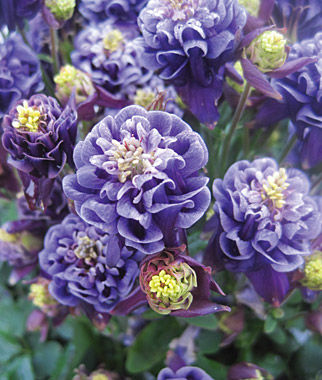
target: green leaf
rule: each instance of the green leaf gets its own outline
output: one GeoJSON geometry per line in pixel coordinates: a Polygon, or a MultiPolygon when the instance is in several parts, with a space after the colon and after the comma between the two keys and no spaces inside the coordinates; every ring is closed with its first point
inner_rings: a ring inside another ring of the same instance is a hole
{"type": "Polygon", "coordinates": [[[271,334],[275,329],[277,325],[277,321],[269,315],[268,315],[265,321],[264,326],[264,332],[267,334],[271,334]]]}
{"type": "Polygon", "coordinates": [[[216,329],[218,325],[218,321],[216,317],[214,315],[210,314],[208,315],[203,316],[188,318],[180,318],[189,324],[206,329],[207,330],[214,330],[216,329]]]}
{"type": "Polygon", "coordinates": [[[51,341],[45,343],[38,346],[34,352],[33,360],[33,364],[37,374],[37,376],[44,377],[51,375],[54,371],[57,363],[62,351],[62,348],[58,342],[51,341]]]}
{"type": "Polygon", "coordinates": [[[220,363],[209,359],[204,356],[200,355],[197,360],[197,361],[194,365],[201,368],[216,380],[226,380],[227,374],[227,367],[220,363]]]}
{"type": "Polygon", "coordinates": [[[7,302],[3,304],[2,302],[0,305],[0,330],[15,336],[18,337],[22,337],[25,330],[26,320],[33,307],[31,303],[26,299],[20,299],[16,304],[12,303],[11,304],[7,302]]]}
{"type": "Polygon", "coordinates": [[[271,373],[274,377],[276,377],[283,373],[286,369],[287,367],[287,363],[286,363],[284,358],[281,356],[275,353],[268,353],[264,358],[260,358],[254,362],[257,364],[257,365],[265,369],[271,373]]]}
{"type": "MultiPolygon", "coordinates": [[[[296,371],[300,378],[305,379],[313,379],[318,374],[322,367],[321,365],[322,351],[321,338],[316,336],[316,339],[311,339],[305,343],[305,345],[300,349],[296,355],[295,364],[296,371]]],[[[321,378],[316,377],[317,379],[321,378]]]]}
{"type": "Polygon", "coordinates": [[[0,223],[1,225],[6,222],[9,221],[15,220],[17,217],[17,210],[16,203],[13,201],[8,201],[4,199],[0,199],[0,223]]]}
{"type": "Polygon", "coordinates": [[[34,380],[35,378],[30,356],[25,355],[27,356],[20,356],[16,358],[11,362],[3,369],[4,379],[13,380],[34,380]]]}
{"type": "Polygon", "coordinates": [[[17,355],[21,350],[22,349],[19,343],[14,337],[4,333],[5,332],[0,332],[0,363],[4,363],[6,362],[15,355],[17,355]]]}
{"type": "Polygon", "coordinates": [[[205,354],[216,353],[220,348],[220,343],[222,339],[222,333],[218,331],[214,332],[210,331],[202,330],[199,334],[196,340],[196,342],[199,348],[199,352],[203,354],[205,354]]]}
{"type": "Polygon", "coordinates": [[[147,370],[162,360],[163,360],[167,351],[170,341],[181,333],[182,329],[174,317],[166,317],[165,318],[152,322],[141,331],[137,337],[134,343],[129,349],[126,361],[126,368],[131,373],[141,373],[146,370],[147,370]]]}

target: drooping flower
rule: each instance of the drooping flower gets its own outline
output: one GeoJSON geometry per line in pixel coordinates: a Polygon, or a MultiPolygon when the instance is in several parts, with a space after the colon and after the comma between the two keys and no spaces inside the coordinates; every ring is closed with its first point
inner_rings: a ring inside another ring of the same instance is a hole
{"type": "Polygon", "coordinates": [[[210,123],[216,121],[218,117],[217,104],[222,92],[224,64],[232,59],[235,48],[241,35],[241,31],[246,21],[246,14],[244,8],[239,5],[237,0],[230,1],[190,0],[179,1],[175,0],[150,0],[147,5],[141,12],[137,21],[143,35],[141,43],[145,50],[142,56],[142,64],[149,69],[158,71],[160,78],[169,81],[175,85],[179,94],[195,115],[203,122],[210,123]]]}
{"type": "MultiPolygon", "coordinates": [[[[77,133],[77,113],[70,103],[63,110],[55,99],[41,94],[32,96],[29,100],[22,100],[18,102],[4,118],[2,126],[4,130],[2,138],[3,146],[10,155],[8,162],[13,166],[17,168],[24,184],[25,191],[27,187],[28,177],[37,182],[37,186],[41,187],[43,183],[54,180],[62,169],[67,161],[73,168],[73,162],[72,155],[77,133]]],[[[42,190],[40,198],[47,199],[52,186],[47,186],[50,188],[42,190]]],[[[37,190],[35,188],[34,195],[36,197],[37,190]]]]}
{"type": "Polygon", "coordinates": [[[295,270],[305,262],[303,257],[311,253],[311,240],[319,234],[321,226],[317,206],[313,199],[308,196],[309,186],[309,181],[303,173],[295,169],[289,169],[279,168],[275,161],[269,158],[262,158],[252,162],[244,161],[237,162],[228,169],[223,180],[215,179],[213,186],[213,192],[216,199],[215,208],[215,217],[218,221],[218,228],[210,242],[206,255],[206,262],[211,263],[218,269],[223,268],[235,272],[243,272],[249,277],[258,293],[268,301],[277,305],[283,300],[290,288],[287,273],[295,270]]]}
{"type": "Polygon", "coordinates": [[[137,31],[126,27],[112,24],[110,20],[96,25],[89,25],[76,36],[75,41],[75,49],[71,54],[72,61],[75,67],[90,75],[93,82],[118,98],[127,99],[127,95],[130,89],[135,92],[136,87],[140,87],[146,83],[152,76],[152,72],[145,69],[139,64],[140,49],[132,40],[137,35],[137,31]]]}
{"type": "Polygon", "coordinates": [[[111,233],[118,233],[125,238],[125,243],[149,254],[160,252],[165,245],[174,246],[183,243],[181,233],[183,228],[189,228],[201,217],[209,205],[210,197],[207,185],[208,179],[199,175],[199,170],[207,163],[208,153],[202,138],[184,122],[175,115],[159,111],[148,111],[138,106],[129,106],[120,111],[115,118],[108,116],[95,126],[82,142],[75,149],[74,158],[77,170],[76,174],[65,177],[63,182],[65,194],[75,201],[75,210],[86,222],[111,233]]]}
{"type": "Polygon", "coordinates": [[[75,374],[72,379],[73,380],[121,380],[119,376],[119,375],[114,372],[108,371],[103,368],[101,368],[97,369],[89,374],[87,370],[86,369],[85,365],[81,364],[79,367],[74,370],[75,374]]]}
{"type": "Polygon", "coordinates": [[[148,0],[82,0],[79,5],[79,10],[82,15],[88,20],[93,23],[104,21],[107,19],[111,19],[114,21],[122,21],[128,23],[132,23],[136,24],[138,15],[140,11],[145,5],[148,0]]]}
{"type": "Polygon", "coordinates": [[[245,362],[241,362],[236,364],[231,367],[230,368],[227,375],[227,380],[274,380],[274,377],[266,370],[252,363],[245,362]]]}
{"type": "Polygon", "coordinates": [[[264,126],[270,123],[274,123],[284,118],[290,118],[292,123],[291,130],[295,130],[296,135],[299,141],[297,148],[300,153],[300,160],[303,167],[308,168],[315,166],[322,162],[322,99],[320,95],[322,88],[322,53],[321,49],[322,39],[322,32],[315,34],[313,39],[303,41],[293,45],[286,64],[291,63],[300,58],[317,56],[317,61],[307,65],[286,76],[285,78],[275,79],[271,83],[274,88],[282,95],[283,99],[279,102],[271,100],[266,102],[263,106],[257,117],[257,123],[264,126]]]}
{"type": "Polygon", "coordinates": [[[121,239],[116,236],[110,236],[92,226],[88,225],[77,216],[70,213],[61,223],[50,228],[45,237],[44,248],[39,254],[39,260],[41,268],[51,279],[49,286],[49,291],[54,298],[63,305],[82,308],[89,313],[93,311],[101,313],[108,313],[116,306],[118,302],[128,295],[139,273],[139,263],[143,255],[133,249],[125,247],[121,239]]]}
{"type": "Polygon", "coordinates": [[[17,101],[23,98],[28,97],[43,89],[43,83],[41,77],[40,64],[38,58],[30,48],[25,45],[20,35],[14,33],[0,45],[0,120],[4,116],[17,101]]]}
{"type": "Polygon", "coordinates": [[[24,20],[27,19],[29,20],[33,18],[40,9],[41,7],[41,0],[13,0],[9,1],[5,0],[0,0],[0,10],[1,8],[0,17],[0,25],[7,25],[10,31],[15,30],[16,26],[22,28],[24,25],[24,20]]]}
{"type": "Polygon", "coordinates": [[[197,261],[187,256],[185,244],[177,248],[168,248],[159,253],[146,257],[142,262],[140,268],[140,287],[135,290],[113,310],[113,314],[120,315],[128,314],[138,307],[147,302],[154,311],[160,314],[170,314],[175,316],[188,317],[193,317],[223,311],[230,311],[229,307],[217,304],[210,301],[210,290],[213,290],[222,295],[224,294],[218,285],[211,277],[211,268],[203,265],[197,261]]]}
{"type": "Polygon", "coordinates": [[[189,366],[184,366],[186,367],[182,367],[176,371],[174,371],[170,368],[165,368],[160,371],[157,377],[157,380],[215,380],[203,370],[201,368],[189,366]]]}
{"type": "Polygon", "coordinates": [[[278,27],[286,27],[289,35],[293,42],[300,41],[310,38],[321,30],[322,14],[322,4],[320,0],[276,0],[274,3],[274,7],[272,16],[275,23],[278,27]]]}

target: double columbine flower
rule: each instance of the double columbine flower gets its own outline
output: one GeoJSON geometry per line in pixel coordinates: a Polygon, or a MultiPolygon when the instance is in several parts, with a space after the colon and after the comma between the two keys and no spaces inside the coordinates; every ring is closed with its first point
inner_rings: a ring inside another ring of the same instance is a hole
{"type": "Polygon", "coordinates": [[[316,237],[320,231],[320,215],[313,199],[308,196],[309,183],[305,175],[295,169],[287,169],[279,168],[274,160],[264,157],[253,162],[241,161],[234,164],[229,168],[223,180],[219,179],[214,180],[213,191],[216,201],[214,208],[219,225],[218,229],[209,245],[206,256],[207,260],[218,268],[223,267],[234,272],[244,272],[253,283],[257,292],[270,302],[277,304],[282,301],[290,288],[286,273],[294,270],[301,266],[304,262],[303,256],[311,254],[311,247],[310,240],[316,237]]]}
{"type": "Polygon", "coordinates": [[[77,169],[76,174],[64,178],[64,190],[67,196],[75,201],[76,212],[87,222],[110,233],[118,233],[125,238],[126,245],[134,247],[148,254],[159,252],[166,246],[172,247],[182,244],[182,229],[190,227],[203,215],[209,204],[210,196],[207,186],[208,179],[198,174],[199,170],[206,164],[208,157],[206,146],[199,135],[177,116],[159,111],[148,111],[138,106],[129,106],[120,111],[115,118],[108,116],[95,126],[85,139],[75,147],[74,158],[77,169]]]}
{"type": "Polygon", "coordinates": [[[147,257],[142,261],[140,269],[140,287],[135,290],[128,298],[119,303],[113,311],[114,314],[127,314],[147,301],[150,307],[159,314],[169,314],[184,317],[193,317],[223,311],[230,311],[229,307],[217,304],[210,301],[210,289],[224,295],[217,283],[212,279],[210,267],[206,267],[187,255],[185,244],[177,248],[168,248],[159,253],[147,257]]]}

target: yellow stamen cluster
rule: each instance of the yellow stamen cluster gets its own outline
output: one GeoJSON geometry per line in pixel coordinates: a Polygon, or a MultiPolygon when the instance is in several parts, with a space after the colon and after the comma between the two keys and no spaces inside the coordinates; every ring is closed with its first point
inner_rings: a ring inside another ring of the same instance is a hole
{"type": "Polygon", "coordinates": [[[262,50],[268,53],[277,53],[281,51],[285,48],[286,42],[287,42],[282,34],[278,32],[274,31],[270,31],[262,34],[260,39],[262,50]]]}
{"type": "Polygon", "coordinates": [[[17,129],[25,130],[31,132],[37,132],[39,128],[39,126],[41,119],[41,114],[39,110],[35,107],[29,107],[27,100],[23,100],[23,105],[18,105],[16,109],[17,113],[17,118],[12,122],[12,126],[17,129]]]}
{"type": "Polygon", "coordinates": [[[165,272],[165,270],[161,270],[158,275],[153,276],[149,283],[150,290],[152,293],[156,293],[156,298],[169,298],[173,300],[177,300],[180,295],[182,291],[182,285],[175,277],[170,275],[165,272]]]}
{"type": "Polygon", "coordinates": [[[103,374],[96,374],[92,376],[92,380],[109,380],[109,377],[107,375],[103,374]]]}
{"type": "Polygon", "coordinates": [[[8,243],[12,243],[17,242],[18,238],[18,235],[16,234],[11,234],[5,231],[4,229],[0,228],[0,241],[6,242],[8,243]]]}
{"type": "Polygon", "coordinates": [[[97,257],[96,246],[96,242],[88,237],[89,236],[78,237],[78,245],[76,249],[74,251],[75,256],[86,261],[90,261],[92,259],[96,259],[97,257]]]}
{"type": "Polygon", "coordinates": [[[302,282],[303,284],[304,285],[313,290],[322,290],[322,252],[320,251],[316,251],[315,253],[307,257],[306,262],[304,269],[304,278],[302,282]]]}
{"type": "Polygon", "coordinates": [[[110,53],[111,53],[119,49],[120,47],[124,42],[124,38],[121,32],[117,29],[115,29],[106,34],[103,40],[104,45],[104,49],[110,53]]]}
{"type": "Polygon", "coordinates": [[[287,181],[286,183],[287,177],[285,168],[280,168],[279,171],[274,172],[273,175],[268,176],[265,183],[262,186],[263,190],[261,196],[264,201],[270,199],[275,207],[277,208],[281,208],[285,205],[284,194],[284,190],[288,189],[289,184],[287,181]]]}
{"type": "Polygon", "coordinates": [[[56,19],[61,20],[67,20],[71,18],[73,14],[76,5],[76,1],[74,0],[45,0],[45,6],[48,7],[55,17],[56,19]]]}
{"type": "Polygon", "coordinates": [[[113,139],[112,142],[115,148],[106,153],[110,155],[109,160],[117,162],[119,172],[118,178],[121,183],[124,183],[127,179],[128,176],[133,176],[139,174],[143,174],[147,169],[151,169],[154,162],[154,152],[148,153],[144,153],[144,151],[139,140],[132,136],[132,137],[124,139],[122,143],[118,141],[113,139]]]}
{"type": "Polygon", "coordinates": [[[30,290],[29,297],[32,301],[34,305],[40,308],[42,308],[46,306],[55,305],[57,302],[53,299],[48,290],[48,285],[47,285],[40,283],[35,283],[30,286],[30,290]]]}
{"type": "Polygon", "coordinates": [[[146,91],[142,89],[138,89],[134,97],[134,103],[141,106],[146,108],[152,103],[155,98],[155,94],[151,91],[146,91]]]}
{"type": "Polygon", "coordinates": [[[76,79],[78,71],[74,66],[70,65],[66,65],[64,66],[63,66],[58,74],[54,77],[54,82],[59,85],[62,86],[71,83],[73,83],[76,79]]]}

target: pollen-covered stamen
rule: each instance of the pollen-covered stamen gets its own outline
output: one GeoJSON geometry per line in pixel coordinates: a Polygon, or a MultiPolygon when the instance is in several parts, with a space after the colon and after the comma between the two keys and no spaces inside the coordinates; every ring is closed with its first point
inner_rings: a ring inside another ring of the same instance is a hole
{"type": "Polygon", "coordinates": [[[29,299],[31,299],[34,305],[39,307],[40,308],[44,308],[53,305],[57,304],[57,303],[54,298],[53,298],[49,292],[48,287],[48,282],[45,280],[40,282],[32,284],[31,283],[29,295],[29,299]]]}
{"type": "Polygon", "coordinates": [[[153,102],[156,97],[156,95],[151,91],[147,91],[142,89],[138,89],[134,97],[134,103],[143,107],[147,108],[153,102]]]}
{"type": "Polygon", "coordinates": [[[287,177],[285,168],[280,168],[279,171],[275,171],[272,175],[268,176],[265,183],[263,183],[262,188],[261,196],[264,201],[269,200],[271,201],[274,207],[278,208],[282,208],[285,204],[285,196],[284,191],[288,188],[289,184],[287,181],[286,183],[287,177]]]}
{"type": "Polygon", "coordinates": [[[304,277],[302,281],[302,284],[307,287],[313,290],[320,291],[322,290],[322,252],[320,251],[316,251],[311,255],[306,258],[306,261],[304,269],[304,277]]]}
{"type": "Polygon", "coordinates": [[[74,251],[75,256],[81,259],[85,260],[86,263],[90,262],[93,258],[94,260],[97,258],[97,254],[96,241],[91,239],[87,236],[83,236],[78,238],[78,245],[77,247],[74,251]]]}
{"type": "Polygon", "coordinates": [[[149,283],[150,290],[152,293],[156,293],[156,298],[169,298],[173,300],[177,300],[180,296],[182,292],[182,285],[175,277],[170,275],[165,272],[165,270],[161,270],[158,275],[154,275],[149,283]]]}
{"type": "Polygon", "coordinates": [[[13,120],[12,125],[14,128],[27,131],[30,132],[37,132],[39,129],[42,117],[40,110],[35,107],[29,107],[27,100],[23,100],[23,105],[18,105],[16,109],[17,113],[16,119],[13,120]]]}
{"type": "Polygon", "coordinates": [[[109,54],[119,49],[124,43],[124,38],[122,33],[117,29],[115,29],[106,34],[103,40],[104,47],[105,51],[109,54]]]}
{"type": "Polygon", "coordinates": [[[77,77],[78,71],[74,66],[70,65],[66,65],[62,67],[59,73],[54,78],[54,82],[60,86],[65,85],[71,82],[73,83],[75,81],[77,77]]]}
{"type": "Polygon", "coordinates": [[[151,170],[155,161],[155,152],[145,153],[140,141],[133,136],[129,138],[125,138],[122,142],[112,139],[112,143],[114,147],[105,153],[109,156],[109,161],[115,161],[117,164],[119,173],[118,176],[119,181],[124,183],[130,175],[132,177],[138,174],[144,174],[147,170],[151,170]]]}

